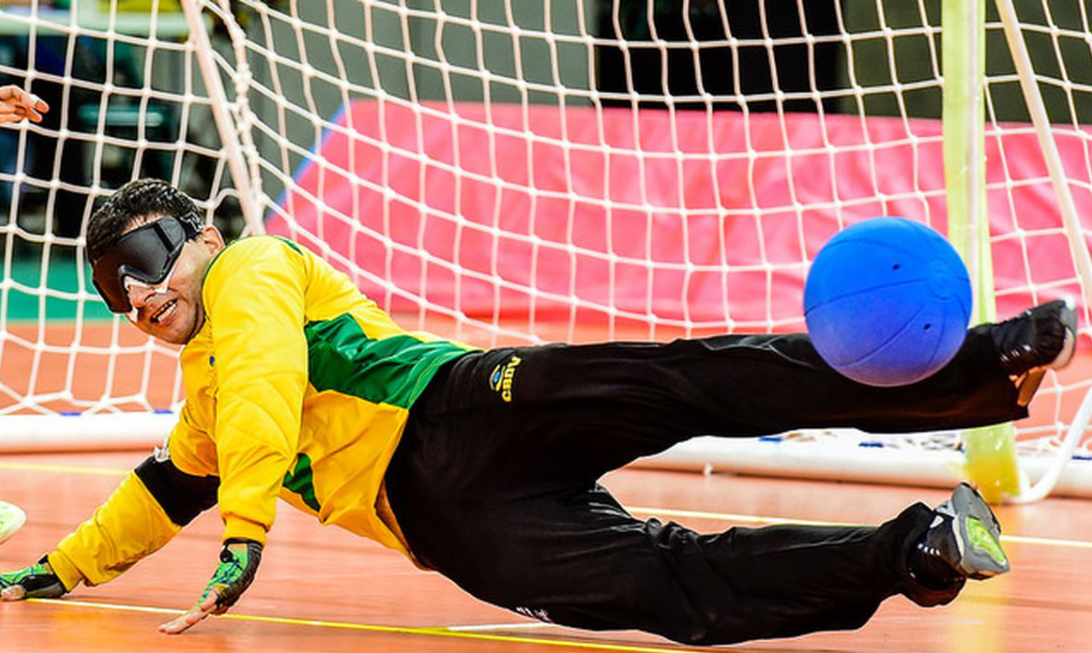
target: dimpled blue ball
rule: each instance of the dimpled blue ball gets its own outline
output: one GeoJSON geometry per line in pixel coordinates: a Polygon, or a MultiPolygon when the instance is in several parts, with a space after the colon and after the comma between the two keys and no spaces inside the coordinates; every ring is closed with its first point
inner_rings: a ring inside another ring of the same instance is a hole
{"type": "Polygon", "coordinates": [[[964,341],[972,307],[971,287],[967,270],[958,254],[942,235],[926,225],[903,218],[883,217],[862,221],[833,236],[819,252],[809,270],[804,293],[804,310],[808,333],[819,355],[833,368],[854,381],[873,386],[897,386],[915,383],[933,374],[953,358],[964,341]]]}

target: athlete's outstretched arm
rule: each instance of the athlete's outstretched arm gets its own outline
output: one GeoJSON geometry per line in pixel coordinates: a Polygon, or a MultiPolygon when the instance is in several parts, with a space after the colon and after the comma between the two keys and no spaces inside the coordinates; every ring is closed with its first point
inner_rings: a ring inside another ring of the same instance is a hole
{"type": "Polygon", "coordinates": [[[304,397],[308,384],[308,351],[304,332],[307,283],[305,260],[291,244],[270,237],[240,240],[222,253],[206,274],[202,297],[210,323],[217,379],[214,437],[217,467],[220,480],[219,510],[226,529],[218,564],[199,599],[185,614],[159,627],[161,632],[178,635],[209,616],[226,612],[254,580],[267,533],[275,518],[275,505],[287,473],[296,456],[304,397]]]}
{"type": "Polygon", "coordinates": [[[112,580],[144,557],[158,550],[201,512],[216,503],[218,481],[217,477],[201,477],[183,473],[166,456],[156,455],[148,458],[129,473],[110,497],[95,512],[93,516],[60,542],[58,548],[24,569],[0,575],[0,594],[4,600],[11,601],[27,598],[55,598],[73,590],[81,582],[91,586],[112,580]]]}

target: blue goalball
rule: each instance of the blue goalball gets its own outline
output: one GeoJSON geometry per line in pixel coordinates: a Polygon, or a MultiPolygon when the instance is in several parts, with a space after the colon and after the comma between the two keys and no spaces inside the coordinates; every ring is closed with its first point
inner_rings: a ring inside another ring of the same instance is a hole
{"type": "Polygon", "coordinates": [[[940,369],[954,357],[964,341],[972,307],[972,294],[968,271],[958,254],[942,235],[926,225],[903,218],[881,217],[859,222],[832,237],[816,256],[807,276],[804,295],[804,310],[808,333],[818,353],[830,366],[852,380],[872,386],[900,386],[920,381],[940,369]]]}

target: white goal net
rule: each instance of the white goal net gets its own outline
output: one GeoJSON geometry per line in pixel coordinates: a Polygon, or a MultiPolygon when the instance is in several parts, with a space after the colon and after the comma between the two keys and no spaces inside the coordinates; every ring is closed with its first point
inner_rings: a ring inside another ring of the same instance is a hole
{"type": "MultiPolygon", "coordinates": [[[[91,423],[117,433],[108,417],[168,411],[183,398],[174,351],[151,342],[105,310],[93,290],[82,246],[83,225],[99,201],[128,180],[152,175],[180,184],[223,231],[278,233],[315,248],[410,329],[425,329],[481,345],[612,339],[662,340],[727,332],[803,330],[802,289],[809,262],[827,239],[848,224],[879,215],[900,215],[950,231],[944,152],[941,2],[900,0],[690,1],[546,0],[539,2],[448,0],[56,0],[0,1],[0,84],[17,83],[52,104],[45,122],[0,129],[0,448],[86,446],[91,423]],[[59,436],[58,421],[75,425],[73,437],[59,436]]],[[[994,290],[999,318],[1062,295],[1078,297],[1082,336],[1077,364],[1047,379],[1017,437],[1024,454],[1054,456],[1092,382],[1086,355],[1089,319],[1073,252],[1086,248],[1088,222],[1067,234],[1050,171],[1060,169],[1079,216],[1092,214],[1092,28],[1082,3],[1018,2],[1019,32],[1031,55],[1031,85],[1043,100],[1055,153],[1044,157],[999,16],[989,2],[985,33],[985,191],[994,290]]],[[[795,434],[763,449],[758,464],[724,442],[683,452],[668,463],[845,477],[843,462],[866,457],[859,478],[945,482],[958,466],[959,434],[900,437],[795,434]],[[834,468],[804,470],[819,450],[836,459],[834,468]],[[820,437],[823,446],[796,445],[820,437]]],[[[170,414],[149,421],[151,436],[122,428],[138,442],[161,436],[170,414]]],[[[1061,491],[1090,495],[1067,473],[1061,491]]],[[[1071,469],[1090,454],[1082,443],[1071,469]]]]}

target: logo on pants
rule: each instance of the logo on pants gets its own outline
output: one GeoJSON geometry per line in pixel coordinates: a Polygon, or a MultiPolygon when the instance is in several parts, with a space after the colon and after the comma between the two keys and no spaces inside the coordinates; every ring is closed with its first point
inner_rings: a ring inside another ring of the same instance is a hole
{"type": "Polygon", "coordinates": [[[490,388],[500,393],[504,402],[511,402],[512,398],[512,387],[517,366],[520,364],[521,360],[518,356],[513,355],[506,364],[497,365],[490,376],[490,388]]]}

